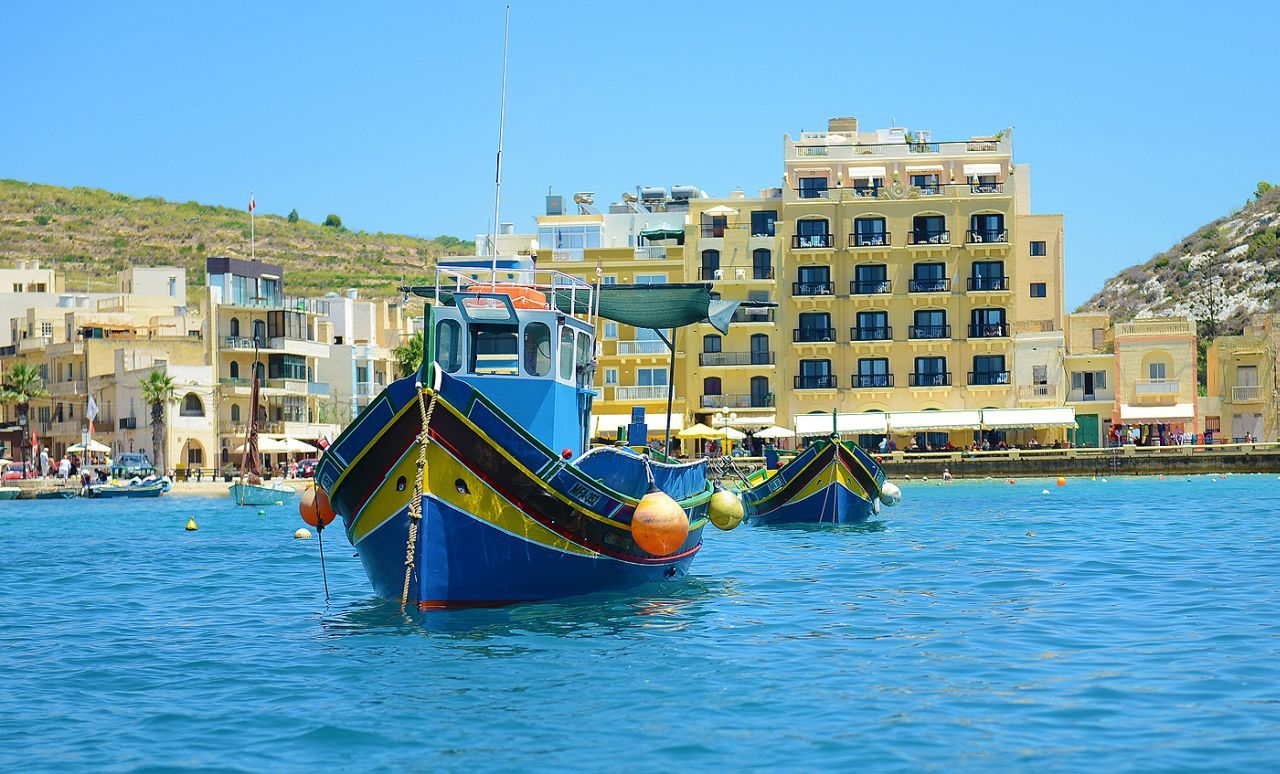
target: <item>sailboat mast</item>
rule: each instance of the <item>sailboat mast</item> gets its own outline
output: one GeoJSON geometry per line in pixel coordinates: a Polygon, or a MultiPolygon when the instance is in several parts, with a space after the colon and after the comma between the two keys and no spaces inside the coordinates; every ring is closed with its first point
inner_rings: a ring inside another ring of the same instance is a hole
{"type": "Polygon", "coordinates": [[[496,239],[499,227],[498,223],[499,217],[502,167],[503,133],[505,118],[505,101],[507,76],[510,6],[508,5],[505,12],[503,57],[502,80],[500,104],[500,115],[496,163],[494,216],[491,225],[490,249],[491,253],[491,284],[496,284],[498,252],[496,239]]]}

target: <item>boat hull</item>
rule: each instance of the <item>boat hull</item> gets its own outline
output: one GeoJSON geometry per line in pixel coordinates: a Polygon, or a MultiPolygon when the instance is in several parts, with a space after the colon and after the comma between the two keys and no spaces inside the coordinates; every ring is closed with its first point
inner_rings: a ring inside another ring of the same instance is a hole
{"type": "Polygon", "coordinates": [[[10,500],[17,499],[22,490],[17,487],[0,487],[0,500],[10,500]]]}
{"type": "Polygon", "coordinates": [[[290,501],[296,497],[296,491],[290,487],[277,488],[248,484],[244,484],[237,482],[229,487],[229,495],[237,504],[247,506],[259,506],[283,504],[290,501]]]}
{"type": "Polygon", "coordinates": [[[824,441],[800,455],[761,481],[739,493],[743,501],[748,523],[755,526],[791,524],[862,524],[878,512],[877,497],[885,476],[879,466],[857,450],[842,443],[824,441]]]}
{"type": "Polygon", "coordinates": [[[113,485],[90,487],[86,496],[92,498],[110,499],[115,498],[143,498],[158,497],[168,489],[164,484],[157,483],[155,484],[114,486],[113,485]]]}
{"type": "MultiPolygon", "coordinates": [[[[529,438],[469,387],[454,382],[458,395],[452,402],[444,391],[434,409],[425,466],[421,524],[415,545],[407,600],[421,608],[478,606],[553,599],[608,590],[621,590],[684,576],[701,546],[711,489],[699,475],[697,491],[679,500],[691,520],[688,538],[670,556],[650,556],[633,541],[629,522],[640,493],[631,497],[608,488],[529,438]]],[[[417,470],[421,424],[412,384],[397,383],[382,394],[362,419],[374,422],[367,429],[354,426],[327,451],[317,472],[317,482],[328,492],[378,596],[399,601],[403,593],[409,540],[409,513],[417,470]]]]}
{"type": "Polygon", "coordinates": [[[59,489],[36,492],[35,499],[72,499],[79,496],[78,491],[69,487],[64,489],[59,489]]]}

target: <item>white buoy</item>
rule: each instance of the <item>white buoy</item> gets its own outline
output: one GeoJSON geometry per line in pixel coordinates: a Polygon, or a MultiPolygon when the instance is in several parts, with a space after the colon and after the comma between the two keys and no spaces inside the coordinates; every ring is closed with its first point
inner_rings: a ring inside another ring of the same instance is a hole
{"type": "Polygon", "coordinates": [[[295,539],[308,539],[312,537],[312,533],[308,529],[304,528],[300,528],[295,531],[294,536],[295,539]]]}
{"type": "Polygon", "coordinates": [[[1107,483],[1107,479],[1106,478],[1102,478],[1101,481],[1101,483],[1107,483]]]}
{"type": "Polygon", "coordinates": [[[886,481],[882,487],[880,493],[880,500],[884,505],[892,507],[899,503],[902,498],[902,491],[896,484],[886,481]]]}
{"type": "Polygon", "coordinates": [[[1045,490],[1042,490],[1042,495],[1049,495],[1050,493],[1051,492],[1047,489],[1043,489],[1045,490]]]}

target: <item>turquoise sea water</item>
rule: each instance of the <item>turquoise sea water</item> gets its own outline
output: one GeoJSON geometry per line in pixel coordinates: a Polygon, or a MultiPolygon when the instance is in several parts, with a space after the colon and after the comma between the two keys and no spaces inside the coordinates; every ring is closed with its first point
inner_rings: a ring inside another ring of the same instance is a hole
{"type": "Polygon", "coordinates": [[[324,603],[316,541],[295,541],[296,510],[235,508],[223,500],[169,497],[156,501],[0,502],[0,769],[214,767],[227,770],[380,769],[613,769],[738,768],[985,769],[998,765],[1037,770],[1264,769],[1280,762],[1280,485],[1275,475],[1184,479],[1073,480],[1061,489],[1049,481],[906,483],[904,503],[864,529],[713,529],[689,580],[627,596],[612,595],[502,609],[432,613],[406,624],[391,604],[372,600],[362,571],[338,529],[325,542],[332,601],[324,603]],[[183,532],[193,514],[201,529],[183,532]]]}

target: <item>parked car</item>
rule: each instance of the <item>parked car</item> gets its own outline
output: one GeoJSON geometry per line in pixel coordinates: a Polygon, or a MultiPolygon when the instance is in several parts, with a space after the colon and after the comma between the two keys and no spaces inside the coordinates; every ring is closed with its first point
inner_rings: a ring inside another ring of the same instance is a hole
{"type": "Polygon", "coordinates": [[[37,471],[33,463],[16,462],[6,467],[3,472],[2,479],[6,481],[19,480],[30,476],[37,471]]]}
{"type": "Polygon", "coordinates": [[[112,461],[111,474],[117,478],[130,478],[134,476],[145,477],[156,472],[154,466],[145,454],[133,452],[119,454],[121,455],[112,461]]]}
{"type": "Polygon", "coordinates": [[[297,475],[301,478],[309,478],[314,476],[315,470],[319,460],[313,458],[298,460],[297,475]]]}

